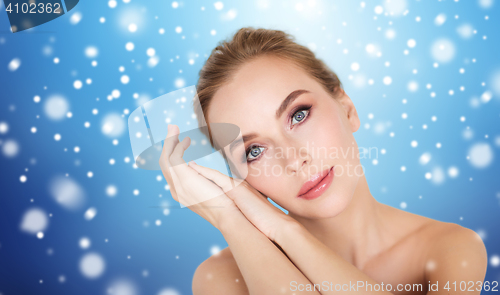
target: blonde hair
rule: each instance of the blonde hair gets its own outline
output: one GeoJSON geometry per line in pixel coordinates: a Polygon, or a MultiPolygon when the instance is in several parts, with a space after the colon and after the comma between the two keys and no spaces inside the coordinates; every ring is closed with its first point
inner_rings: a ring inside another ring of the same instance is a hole
{"type": "MultiPolygon", "coordinates": [[[[280,30],[276,30],[248,27],[243,27],[236,32],[231,40],[221,40],[213,50],[199,73],[199,78],[197,86],[197,92],[199,103],[195,100],[194,105],[195,113],[197,116],[199,127],[203,126],[201,112],[203,112],[207,124],[209,124],[208,111],[212,99],[217,90],[231,79],[233,75],[243,64],[262,56],[272,56],[284,59],[292,62],[301,68],[314,79],[318,81],[330,95],[333,99],[343,92],[341,83],[335,72],[334,72],[308,48],[295,42],[294,37],[280,30]]],[[[202,128],[202,132],[209,138],[212,145],[214,147],[210,134],[210,127],[202,128]]]]}

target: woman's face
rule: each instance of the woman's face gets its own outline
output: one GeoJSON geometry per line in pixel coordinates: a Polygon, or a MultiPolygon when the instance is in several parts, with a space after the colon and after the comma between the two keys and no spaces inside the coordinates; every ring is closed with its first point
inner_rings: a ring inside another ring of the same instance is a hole
{"type": "Polygon", "coordinates": [[[217,91],[210,105],[207,116],[208,123],[232,123],[239,127],[245,143],[241,148],[243,160],[247,160],[248,175],[245,180],[256,189],[293,214],[307,218],[323,218],[335,216],[344,210],[350,202],[359,178],[364,173],[359,161],[357,145],[352,133],[359,128],[360,122],[351,100],[345,93],[340,97],[333,99],[320,84],[291,62],[273,57],[260,57],[240,67],[230,82],[217,91]],[[330,184],[321,195],[311,198],[298,197],[300,191],[304,192],[303,184],[319,173],[329,171],[332,167],[333,177],[330,184]],[[293,99],[286,99],[292,93],[296,93],[293,99]]]}

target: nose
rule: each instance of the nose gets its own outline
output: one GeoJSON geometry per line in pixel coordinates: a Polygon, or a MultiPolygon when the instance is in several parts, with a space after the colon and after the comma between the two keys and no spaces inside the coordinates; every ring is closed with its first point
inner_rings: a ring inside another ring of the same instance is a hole
{"type": "Polygon", "coordinates": [[[311,155],[308,149],[304,147],[300,147],[298,148],[294,147],[291,149],[286,149],[291,151],[286,153],[285,156],[286,162],[287,160],[285,171],[288,176],[296,175],[300,172],[310,164],[312,159],[311,155]]]}

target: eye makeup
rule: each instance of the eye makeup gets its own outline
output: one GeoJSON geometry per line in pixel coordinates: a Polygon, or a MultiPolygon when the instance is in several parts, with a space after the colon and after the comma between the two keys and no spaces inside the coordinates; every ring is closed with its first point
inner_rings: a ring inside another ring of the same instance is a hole
{"type": "MultiPolygon", "coordinates": [[[[299,125],[307,121],[311,114],[312,104],[300,104],[292,109],[289,113],[286,119],[287,121],[287,129],[289,130],[293,129],[295,125],[299,125]],[[296,124],[292,124],[294,119],[297,120],[301,119],[296,124]],[[299,114],[302,116],[297,116],[299,114]]],[[[261,157],[264,152],[265,147],[260,145],[256,145],[251,144],[247,148],[245,152],[247,162],[252,162],[257,160],[261,157]],[[261,149],[261,152],[256,156],[252,156],[255,158],[249,159],[249,155],[251,151],[257,148],[261,149]]]]}
{"type": "MultiPolygon", "coordinates": [[[[287,117],[287,120],[288,126],[292,126],[297,125],[302,123],[308,118],[310,114],[310,110],[312,106],[311,104],[301,104],[292,109],[287,117]],[[296,114],[299,113],[304,112],[305,110],[305,115],[303,115],[304,117],[296,124],[292,124],[296,114]]],[[[289,128],[292,129],[293,127],[289,128]]]]}

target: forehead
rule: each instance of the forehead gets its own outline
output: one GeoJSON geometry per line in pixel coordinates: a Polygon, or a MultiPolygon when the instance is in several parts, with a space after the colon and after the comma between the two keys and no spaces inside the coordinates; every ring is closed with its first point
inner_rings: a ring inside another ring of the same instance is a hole
{"type": "Polygon", "coordinates": [[[208,112],[209,123],[231,123],[237,125],[243,133],[255,132],[259,133],[269,127],[269,124],[275,122],[275,113],[282,101],[292,92],[299,89],[309,90],[314,93],[322,90],[321,85],[303,70],[292,62],[274,57],[261,57],[243,65],[232,78],[230,82],[224,85],[217,91],[212,99],[208,112]]]}

